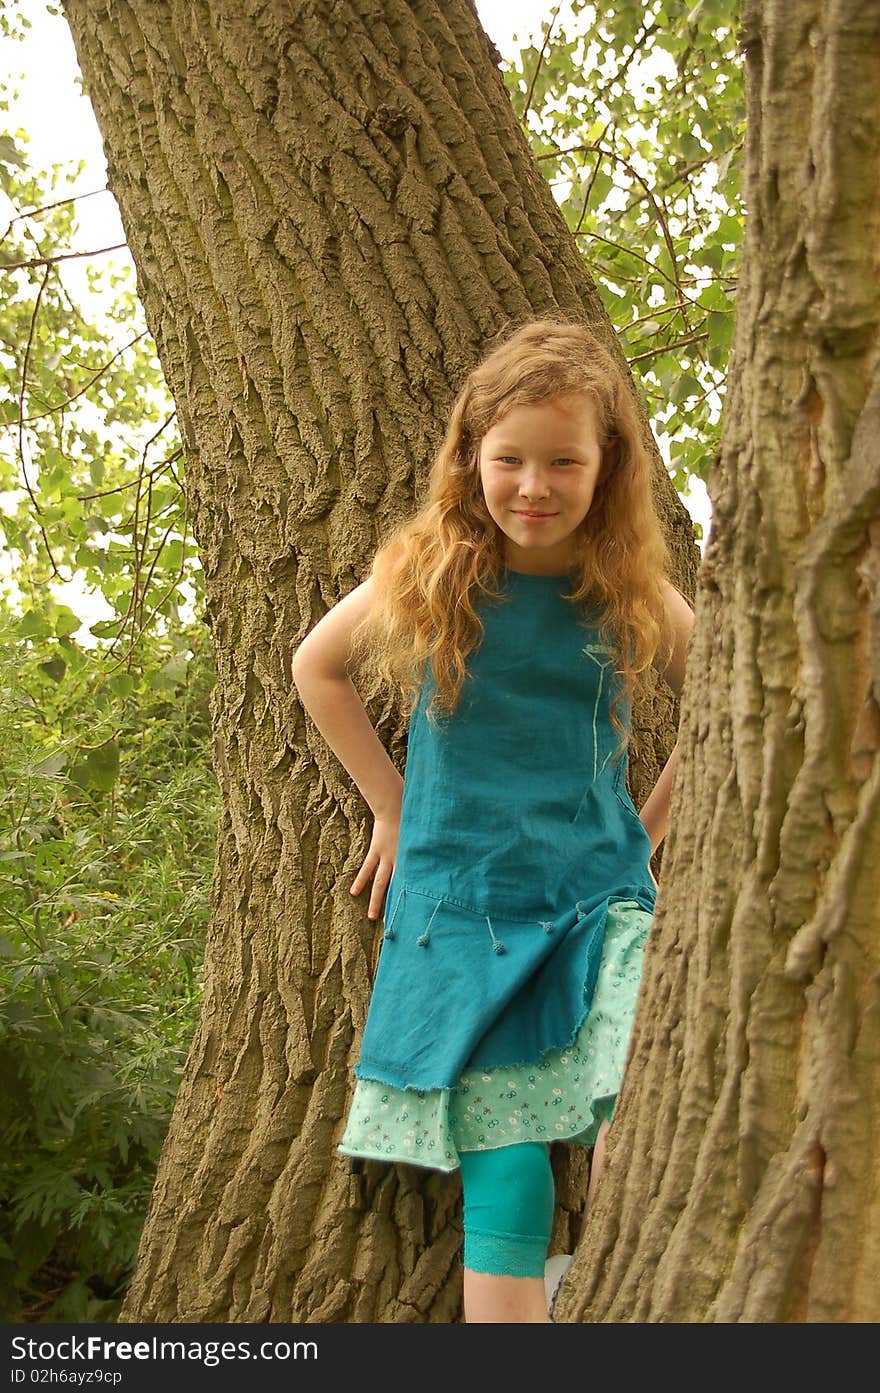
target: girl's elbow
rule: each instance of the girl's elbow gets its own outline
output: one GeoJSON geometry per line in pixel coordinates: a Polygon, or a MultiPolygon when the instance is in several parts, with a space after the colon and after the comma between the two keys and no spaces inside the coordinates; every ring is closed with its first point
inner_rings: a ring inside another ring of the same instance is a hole
{"type": "Polygon", "coordinates": [[[300,644],[294,651],[291,663],[291,676],[295,686],[299,687],[305,676],[310,666],[310,661],[309,654],[304,645],[300,644]]]}
{"type": "Polygon", "coordinates": [[[295,650],[291,663],[291,674],[293,682],[299,690],[302,684],[313,678],[342,678],[346,676],[344,669],[339,669],[331,656],[320,650],[307,639],[295,650]]]}

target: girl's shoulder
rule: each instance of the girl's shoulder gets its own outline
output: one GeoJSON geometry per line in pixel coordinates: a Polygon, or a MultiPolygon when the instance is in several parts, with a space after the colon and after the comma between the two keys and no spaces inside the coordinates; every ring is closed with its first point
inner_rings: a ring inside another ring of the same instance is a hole
{"type": "Polygon", "coordinates": [[[305,662],[310,658],[319,660],[323,668],[341,672],[345,670],[350,659],[352,647],[352,635],[355,628],[370,612],[375,591],[374,578],[370,576],[337,602],[311,630],[297,648],[295,658],[305,662]]]}
{"type": "Polygon", "coordinates": [[[682,695],[688,649],[695,621],[694,611],[683,595],[666,577],[662,577],[660,582],[666,610],[668,633],[668,647],[658,649],[654,662],[655,667],[677,697],[682,695]]]}

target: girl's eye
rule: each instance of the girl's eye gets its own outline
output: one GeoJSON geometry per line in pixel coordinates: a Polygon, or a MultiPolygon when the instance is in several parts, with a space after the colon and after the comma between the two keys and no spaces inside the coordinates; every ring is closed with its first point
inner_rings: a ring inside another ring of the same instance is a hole
{"type": "MultiPolygon", "coordinates": [[[[497,459],[502,463],[510,463],[515,464],[519,463],[519,458],[514,456],[502,456],[497,459]]],[[[574,459],[567,457],[562,457],[552,462],[558,464],[569,465],[574,463],[574,459]]]]}
{"type": "MultiPolygon", "coordinates": [[[[518,454],[500,454],[497,458],[499,464],[519,464],[519,458],[518,454]]],[[[553,460],[554,464],[574,464],[575,460],[569,460],[568,456],[562,456],[557,460],[553,460]]]]}

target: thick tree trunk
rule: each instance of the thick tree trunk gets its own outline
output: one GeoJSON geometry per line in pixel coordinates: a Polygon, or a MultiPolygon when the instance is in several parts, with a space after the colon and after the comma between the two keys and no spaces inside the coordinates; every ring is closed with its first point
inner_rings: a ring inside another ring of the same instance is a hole
{"type": "MultiPolygon", "coordinates": [[[[554,308],[587,314],[606,342],[615,339],[579,255],[517,125],[488,43],[467,0],[350,0],[316,5],[305,0],[68,0],[65,7],[98,120],[151,331],[177,405],[187,459],[187,487],[202,555],[217,673],[213,702],[216,770],[223,802],[206,958],[204,1007],[167,1138],[124,1319],[171,1321],[453,1321],[461,1310],[459,1180],[404,1167],[352,1164],[335,1154],[369,996],[375,928],[347,891],[367,846],[365,807],[299,707],[289,669],[295,646],[331,604],[367,574],[376,543],[417,497],[456,389],[492,334],[513,318],[554,308]]],[[[634,796],[647,792],[675,739],[675,710],[658,690],[656,710],[637,711],[634,796]]],[[[655,453],[658,491],[683,591],[692,593],[698,559],[687,517],[655,453]]],[[[365,677],[362,695],[393,756],[402,764],[404,723],[365,677]]],[[[582,1194],[583,1156],[569,1172],[560,1157],[560,1232],[582,1194]]]]}
{"type": "Polygon", "coordinates": [[[638,1008],[629,1070],[610,1139],[609,1170],[559,1309],[561,1320],[877,1321],[880,1317],[880,933],[880,592],[880,129],[876,82],[880,64],[879,0],[751,0],[742,19],[750,90],[746,201],[750,211],[721,458],[710,484],[714,521],[701,578],[682,712],[681,744],[655,929],[638,1008]]]}

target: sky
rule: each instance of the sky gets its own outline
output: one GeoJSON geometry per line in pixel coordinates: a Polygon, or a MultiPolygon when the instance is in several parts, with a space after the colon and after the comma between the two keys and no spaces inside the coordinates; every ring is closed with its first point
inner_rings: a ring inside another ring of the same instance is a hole
{"type": "MultiPolygon", "coordinates": [[[[78,65],[70,32],[64,17],[48,12],[46,0],[15,0],[15,10],[29,19],[32,27],[23,43],[0,39],[0,77],[18,88],[19,96],[7,115],[7,130],[23,129],[28,136],[27,159],[36,169],[49,169],[56,164],[64,167],[64,179],[57,189],[58,198],[101,191],[106,182],[106,168],[101,140],[89,101],[80,91],[78,65]],[[74,177],[72,170],[81,162],[82,171],[74,177]]],[[[549,0],[476,0],[480,20],[504,58],[513,58],[521,47],[540,34],[554,7],[549,0]]],[[[114,200],[110,192],[100,192],[79,202],[77,212],[79,228],[72,251],[96,250],[126,241],[114,200]]],[[[88,623],[109,613],[101,597],[84,596],[76,581],[58,589],[58,596],[88,623]]],[[[90,293],[86,279],[86,260],[62,262],[61,272],[73,298],[87,303],[90,293]]],[[[704,486],[697,480],[683,500],[694,518],[702,523],[705,545],[711,512],[704,486]]],[[[101,256],[101,266],[134,266],[125,248],[101,256]]],[[[0,193],[0,223],[11,207],[0,193]]],[[[660,437],[661,453],[669,445],[660,437]]],[[[86,638],[84,628],[77,637],[86,638]]]]}

